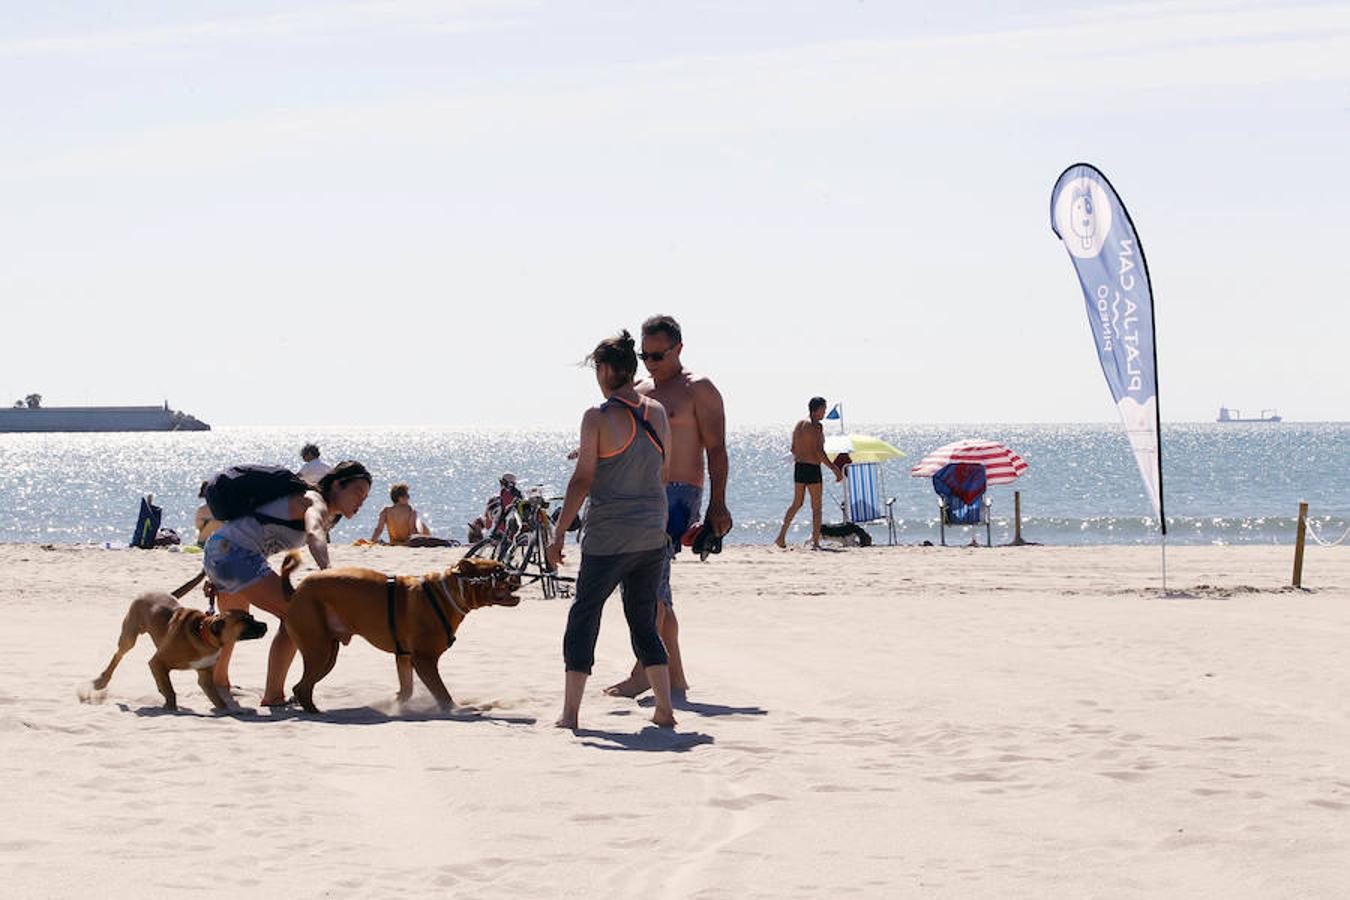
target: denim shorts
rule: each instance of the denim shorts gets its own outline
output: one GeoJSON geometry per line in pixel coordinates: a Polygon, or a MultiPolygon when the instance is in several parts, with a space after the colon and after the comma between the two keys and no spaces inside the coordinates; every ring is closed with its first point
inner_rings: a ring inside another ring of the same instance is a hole
{"type": "Polygon", "coordinates": [[[224,537],[214,533],[206,542],[203,555],[203,566],[207,576],[218,590],[224,593],[238,593],[273,573],[265,558],[257,552],[232,544],[224,537]]]}

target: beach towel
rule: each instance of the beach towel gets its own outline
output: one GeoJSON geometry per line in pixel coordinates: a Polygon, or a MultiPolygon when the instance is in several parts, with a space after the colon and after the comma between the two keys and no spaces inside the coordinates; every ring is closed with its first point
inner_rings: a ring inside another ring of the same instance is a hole
{"type": "Polygon", "coordinates": [[[947,520],[949,524],[980,524],[981,500],[986,489],[986,474],[984,466],[973,463],[948,463],[932,476],[933,488],[941,496],[947,499],[948,511],[947,520]]]}

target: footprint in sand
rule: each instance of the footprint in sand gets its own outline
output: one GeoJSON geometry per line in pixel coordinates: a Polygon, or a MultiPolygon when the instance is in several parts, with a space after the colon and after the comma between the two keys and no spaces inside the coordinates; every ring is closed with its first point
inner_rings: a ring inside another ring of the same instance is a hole
{"type": "Polygon", "coordinates": [[[1330,800],[1319,799],[1309,800],[1309,804],[1327,809],[1339,811],[1350,809],[1350,803],[1330,800]]]}
{"type": "Polygon", "coordinates": [[[763,793],[753,793],[747,795],[729,798],[712,798],[708,801],[708,805],[719,808],[735,810],[744,810],[767,802],[780,801],[786,799],[781,796],[763,793]]]}

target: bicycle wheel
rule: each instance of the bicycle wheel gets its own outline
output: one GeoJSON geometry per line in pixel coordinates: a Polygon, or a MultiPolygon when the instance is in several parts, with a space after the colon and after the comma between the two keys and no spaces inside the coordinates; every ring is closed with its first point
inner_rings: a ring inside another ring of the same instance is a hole
{"type": "Polygon", "coordinates": [[[531,561],[536,568],[540,577],[543,594],[545,599],[553,599],[557,597],[556,570],[550,566],[546,550],[551,540],[552,528],[551,521],[546,517],[542,517],[536,528],[532,545],[533,557],[531,561]]]}
{"type": "Polygon", "coordinates": [[[501,536],[488,536],[473,544],[464,555],[470,557],[498,560],[502,549],[503,540],[501,536]]]}

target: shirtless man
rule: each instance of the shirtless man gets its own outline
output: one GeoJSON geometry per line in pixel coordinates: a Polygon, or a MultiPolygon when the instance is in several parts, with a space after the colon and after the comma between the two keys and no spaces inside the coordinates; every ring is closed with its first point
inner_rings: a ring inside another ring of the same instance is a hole
{"type": "Polygon", "coordinates": [[[826,412],[826,399],[816,396],[808,402],[809,417],[798,422],[793,431],[791,450],[794,462],[794,498],[785,515],[782,527],[774,543],[779,547],[786,548],[786,535],[795,516],[803,504],[803,494],[809,490],[812,508],[812,549],[819,550],[822,516],[822,481],[821,464],[828,465],[838,482],[843,480],[844,471],[827,457],[824,445],[824,432],[821,422],[826,412]]]}
{"type": "MultiPolygon", "coordinates": [[[[682,336],[679,324],[672,316],[656,315],[643,322],[640,357],[650,377],[635,385],[638,393],[658,401],[668,414],[670,433],[666,489],[668,506],[667,534],[672,538],[659,589],[658,628],[668,653],[670,682],[673,693],[684,694],[688,688],[678,641],[679,631],[670,585],[670,562],[681,548],[680,538],[699,517],[705,472],[710,483],[709,503],[702,519],[721,536],[732,528],[732,518],[726,506],[725,493],[729,467],[725,443],[725,416],[722,396],[708,378],[686,371],[681,364],[682,336]]],[[[636,664],[628,678],[605,689],[608,694],[635,698],[650,688],[643,666],[636,664]]]]}
{"type": "Polygon", "coordinates": [[[455,546],[452,542],[445,539],[433,537],[427,523],[411,505],[409,486],[405,483],[396,483],[390,490],[391,505],[381,510],[369,542],[377,543],[387,526],[390,546],[433,547],[455,546]]]}

